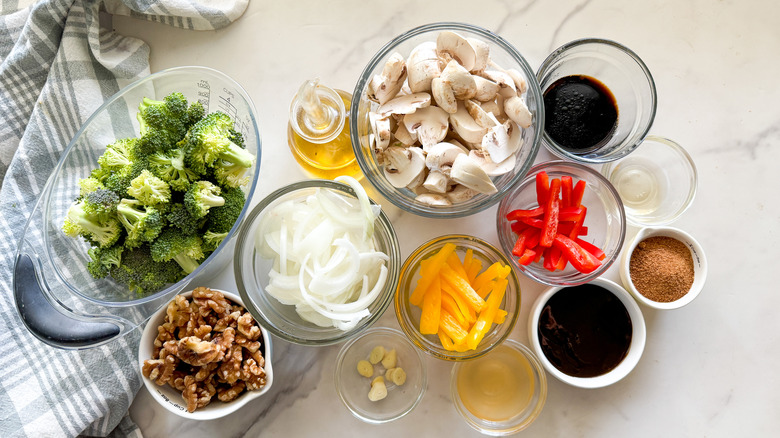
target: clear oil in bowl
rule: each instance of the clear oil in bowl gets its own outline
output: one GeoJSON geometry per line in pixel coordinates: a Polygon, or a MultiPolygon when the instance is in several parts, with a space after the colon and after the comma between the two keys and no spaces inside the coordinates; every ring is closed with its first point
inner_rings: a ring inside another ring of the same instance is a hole
{"type": "Polygon", "coordinates": [[[315,178],[333,179],[341,174],[361,178],[362,174],[354,154],[352,147],[347,110],[351,103],[351,94],[341,90],[335,90],[318,84],[318,79],[304,82],[292,103],[288,128],[288,143],[295,159],[304,170],[315,178]]]}

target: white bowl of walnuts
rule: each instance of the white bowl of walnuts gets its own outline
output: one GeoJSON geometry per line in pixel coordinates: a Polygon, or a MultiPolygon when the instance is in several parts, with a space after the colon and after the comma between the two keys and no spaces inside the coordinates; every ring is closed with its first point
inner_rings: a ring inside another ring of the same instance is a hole
{"type": "Polygon", "coordinates": [[[139,361],[145,385],[155,400],[168,410],[182,417],[199,420],[215,419],[234,412],[247,403],[267,392],[272,385],[271,346],[270,336],[244,308],[239,295],[224,291],[201,287],[179,295],[152,316],[144,329],[139,346],[139,361]]]}

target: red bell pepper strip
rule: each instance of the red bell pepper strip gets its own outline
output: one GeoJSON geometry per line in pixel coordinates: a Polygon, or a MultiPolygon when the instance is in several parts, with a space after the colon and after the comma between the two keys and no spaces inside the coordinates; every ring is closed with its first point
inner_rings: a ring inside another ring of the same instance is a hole
{"type": "Polygon", "coordinates": [[[550,247],[557,233],[558,218],[560,205],[560,201],[559,197],[561,186],[560,179],[556,178],[550,182],[550,187],[544,218],[544,225],[542,228],[542,232],[539,245],[545,247],[550,247]]]}
{"type": "Polygon", "coordinates": [[[555,269],[555,264],[556,264],[553,260],[552,253],[551,255],[552,250],[552,246],[544,249],[543,254],[543,266],[546,270],[550,271],[554,271],[555,269]]]}
{"type": "Polygon", "coordinates": [[[529,246],[528,243],[531,238],[535,233],[538,234],[538,231],[534,228],[527,228],[519,234],[514,247],[512,251],[512,254],[518,257],[522,256],[526,247],[531,248],[537,245],[529,246]]]}
{"type": "Polygon", "coordinates": [[[544,215],[544,208],[541,206],[534,209],[528,210],[523,210],[519,209],[509,212],[506,216],[507,219],[511,221],[516,221],[522,218],[527,217],[536,217],[544,215]]]}
{"type": "Polygon", "coordinates": [[[526,266],[533,262],[537,254],[536,251],[532,250],[533,249],[526,248],[524,251],[523,255],[518,258],[518,264],[526,266]]]}
{"type": "Polygon", "coordinates": [[[573,186],[573,182],[572,177],[568,175],[563,175],[565,176],[561,176],[561,190],[562,204],[562,208],[566,208],[572,206],[571,202],[572,196],[573,186]]]}
{"type": "Polygon", "coordinates": [[[521,221],[517,221],[510,224],[510,227],[515,234],[519,234],[525,229],[531,226],[521,221]]]}
{"type": "Polygon", "coordinates": [[[570,206],[580,206],[583,198],[584,192],[587,183],[583,180],[579,180],[574,187],[572,191],[572,195],[571,199],[570,206]]]}
{"type": "Polygon", "coordinates": [[[606,256],[604,252],[600,248],[593,244],[584,240],[575,237],[574,241],[580,245],[584,249],[600,260],[604,260],[606,256]]]}
{"type": "Polygon", "coordinates": [[[544,227],[545,222],[541,219],[533,218],[521,218],[520,221],[521,222],[530,226],[536,228],[540,229],[544,227]]]}
{"type": "Polygon", "coordinates": [[[582,211],[580,217],[575,221],[572,230],[566,235],[572,239],[574,239],[580,234],[580,230],[585,227],[583,227],[584,220],[587,213],[587,207],[581,205],[582,211]]]}
{"type": "Polygon", "coordinates": [[[540,207],[545,205],[547,203],[548,195],[550,187],[549,178],[548,174],[544,170],[536,175],[536,185],[537,201],[540,207]]]}
{"type": "Polygon", "coordinates": [[[557,234],[553,242],[553,245],[560,249],[563,254],[572,265],[576,269],[580,272],[585,273],[589,273],[594,271],[601,265],[601,261],[589,252],[582,248],[578,243],[566,236],[561,234],[557,234]]]}
{"type": "Polygon", "coordinates": [[[561,207],[558,218],[560,222],[575,221],[579,220],[583,212],[584,207],[581,206],[577,207],[561,207]]]}

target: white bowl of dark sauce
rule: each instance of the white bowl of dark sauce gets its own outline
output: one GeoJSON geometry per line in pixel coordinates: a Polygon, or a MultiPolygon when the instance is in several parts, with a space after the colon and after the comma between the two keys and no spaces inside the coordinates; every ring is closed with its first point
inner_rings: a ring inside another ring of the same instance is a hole
{"type": "Polygon", "coordinates": [[[629,374],[640,360],[646,341],[646,327],[641,310],[632,296],[621,286],[609,280],[598,278],[586,284],[568,287],[552,287],[545,290],[532,305],[528,329],[531,347],[548,373],[565,383],[582,388],[599,388],[614,384],[629,374]]]}

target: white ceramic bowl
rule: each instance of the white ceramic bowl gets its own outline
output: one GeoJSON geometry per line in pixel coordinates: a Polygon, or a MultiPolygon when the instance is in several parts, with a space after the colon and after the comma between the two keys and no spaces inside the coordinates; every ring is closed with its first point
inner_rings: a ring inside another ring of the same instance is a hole
{"type": "Polygon", "coordinates": [[[666,310],[680,308],[692,302],[702,290],[708,273],[708,263],[703,249],[696,239],[686,232],[676,228],[668,227],[646,227],[641,229],[629,244],[624,247],[620,267],[620,275],[623,284],[639,303],[655,309],[666,310]],[[694,281],[689,291],[677,300],[669,302],[660,302],[649,299],[637,290],[632,281],[629,268],[632,253],[640,242],[653,236],[663,236],[673,238],[683,243],[690,250],[694,268],[694,281]]]}
{"type": "MultiPolygon", "coordinates": [[[[142,374],[143,383],[156,401],[170,412],[185,418],[195,420],[209,420],[223,417],[236,411],[250,401],[259,397],[268,392],[273,382],[272,357],[272,348],[271,339],[267,331],[261,325],[262,352],[265,362],[266,384],[262,389],[253,391],[246,391],[233,401],[225,403],[215,398],[206,406],[198,409],[191,413],[187,411],[186,404],[180,391],[168,385],[160,386],[142,374]]],[[[152,357],[153,344],[158,332],[157,328],[164,322],[166,316],[167,304],[151,316],[143,331],[139,347],[139,367],[143,368],[143,362],[152,357]]],[[[243,302],[238,295],[224,290],[212,289],[221,292],[231,301],[242,306],[243,302]]],[[[192,296],[192,290],[181,294],[188,298],[192,296]]]]}
{"type": "Polygon", "coordinates": [[[554,366],[543,352],[539,337],[538,328],[541,312],[550,298],[565,287],[551,287],[543,291],[531,307],[528,323],[528,331],[531,347],[547,372],[559,380],[570,385],[583,388],[600,388],[616,383],[630,373],[639,361],[643,352],[646,341],[646,325],[640,307],[628,292],[618,284],[603,278],[598,278],[588,283],[604,288],[616,296],[626,308],[632,324],[632,333],[630,345],[625,357],[616,367],[604,374],[592,377],[574,377],[563,372],[554,366]]]}

